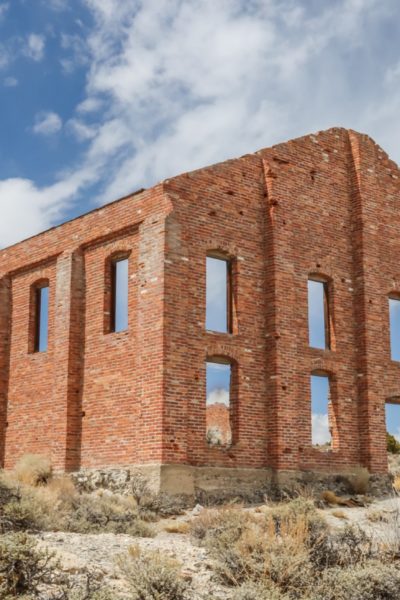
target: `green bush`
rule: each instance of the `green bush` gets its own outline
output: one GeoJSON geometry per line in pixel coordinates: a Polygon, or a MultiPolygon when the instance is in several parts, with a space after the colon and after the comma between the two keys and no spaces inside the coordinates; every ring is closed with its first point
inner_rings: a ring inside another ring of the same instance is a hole
{"type": "Polygon", "coordinates": [[[394,436],[388,432],[387,433],[387,451],[392,454],[399,454],[400,452],[400,444],[394,436]]]}

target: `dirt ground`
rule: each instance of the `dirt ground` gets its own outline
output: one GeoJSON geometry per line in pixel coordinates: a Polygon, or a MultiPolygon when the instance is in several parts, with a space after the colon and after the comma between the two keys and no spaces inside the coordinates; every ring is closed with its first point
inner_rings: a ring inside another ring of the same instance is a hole
{"type": "MultiPolygon", "coordinates": [[[[157,534],[154,538],[138,538],[127,535],[106,533],[98,534],[87,534],[43,532],[35,536],[40,546],[56,552],[62,566],[62,571],[78,581],[86,570],[90,571],[99,582],[106,584],[118,594],[125,592],[123,582],[119,577],[116,562],[117,557],[126,552],[131,545],[138,545],[141,549],[157,550],[181,562],[183,575],[191,583],[193,600],[198,600],[210,597],[214,599],[227,600],[231,597],[231,590],[220,585],[216,580],[212,567],[212,562],[205,549],[194,543],[188,532],[180,533],[172,533],[165,529],[184,529],[203,509],[199,507],[173,519],[163,519],[156,524],[157,534]]],[[[324,516],[331,528],[340,528],[352,523],[363,529],[378,546],[385,545],[400,535],[400,498],[394,496],[380,500],[374,499],[365,501],[365,506],[356,507],[336,506],[319,509],[320,514],[324,516]]],[[[261,505],[243,509],[243,510],[260,512],[267,509],[269,505],[261,505]]]]}

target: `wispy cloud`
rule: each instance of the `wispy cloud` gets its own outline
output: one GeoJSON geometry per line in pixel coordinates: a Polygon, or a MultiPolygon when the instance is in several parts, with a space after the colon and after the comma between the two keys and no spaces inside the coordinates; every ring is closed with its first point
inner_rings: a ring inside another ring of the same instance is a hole
{"type": "Polygon", "coordinates": [[[222,404],[229,407],[230,403],[229,396],[229,390],[222,388],[218,388],[213,390],[208,394],[206,402],[207,405],[218,403],[222,404]]]}
{"type": "Polygon", "coordinates": [[[90,61],[86,40],[79,35],[69,35],[62,33],[60,40],[61,47],[67,54],[67,56],[60,59],[60,63],[64,71],[69,74],[73,72],[76,68],[86,65],[90,61]]]}
{"type": "Polygon", "coordinates": [[[96,135],[96,127],[86,124],[82,121],[78,119],[72,119],[68,121],[67,126],[68,130],[75,136],[78,141],[85,141],[93,139],[96,135]]]}
{"type": "Polygon", "coordinates": [[[43,4],[45,4],[47,8],[50,8],[51,10],[60,11],[66,10],[68,7],[68,0],[42,0],[43,4]]]}
{"type": "MultiPolygon", "coordinates": [[[[147,186],[171,175],[249,152],[298,135],[336,125],[367,131],[398,159],[400,83],[396,71],[400,56],[381,52],[387,26],[398,13],[397,0],[338,0],[331,3],[304,3],[291,0],[186,0],[148,0],[142,3],[113,0],[83,0],[93,17],[92,29],[82,31],[82,37],[64,38],[65,60],[73,62],[65,68],[74,68],[79,53],[85,56],[87,75],[86,94],[72,121],[75,133],[87,142],[87,149],[77,165],[70,165],[70,172],[58,176],[57,185],[71,189],[71,196],[59,195],[57,216],[84,186],[99,184],[103,186],[102,203],[138,187],[147,186]],[[69,188],[71,177],[80,184],[69,188]]],[[[36,55],[38,60],[44,51],[44,38],[37,36],[36,55]]],[[[38,203],[39,214],[43,210],[43,226],[49,215],[38,203]]],[[[32,232],[40,229],[39,221],[32,220],[32,232]]],[[[47,189],[37,190],[37,197],[47,197],[47,189]]],[[[21,234],[16,227],[15,238],[21,234]]]]}
{"type": "Polygon", "coordinates": [[[44,56],[45,46],[45,36],[34,33],[31,33],[27,38],[26,43],[23,49],[23,54],[29,58],[37,62],[42,60],[44,56]]]}
{"type": "Polygon", "coordinates": [[[4,79],[3,84],[6,87],[16,87],[18,84],[18,79],[14,77],[10,76],[9,76],[4,79]]]}
{"type": "Polygon", "coordinates": [[[322,414],[312,413],[312,445],[323,445],[331,441],[331,436],[329,430],[329,420],[327,414],[322,414]]]}
{"type": "Polygon", "coordinates": [[[7,12],[9,8],[9,3],[7,2],[0,2],[0,20],[4,17],[7,12]]]}
{"type": "Polygon", "coordinates": [[[60,117],[57,113],[49,111],[45,111],[37,114],[35,119],[35,123],[32,129],[34,133],[47,136],[52,135],[60,131],[62,127],[62,121],[60,117]]]}

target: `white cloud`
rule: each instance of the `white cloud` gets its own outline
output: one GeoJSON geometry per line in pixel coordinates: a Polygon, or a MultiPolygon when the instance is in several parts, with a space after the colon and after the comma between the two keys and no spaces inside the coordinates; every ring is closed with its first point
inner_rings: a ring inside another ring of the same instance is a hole
{"type": "MultiPolygon", "coordinates": [[[[62,37],[64,69],[72,69],[80,65],[87,69],[86,93],[69,125],[79,139],[87,139],[88,147],[73,171],[57,176],[57,185],[68,184],[72,172],[79,184],[72,194],[87,185],[101,182],[105,191],[99,201],[108,201],[139,187],[151,185],[165,177],[256,150],[293,137],[335,125],[341,125],[368,132],[398,159],[400,80],[397,76],[398,54],[381,52],[382,41],[386,41],[387,24],[397,16],[397,0],[337,0],[333,3],[303,3],[292,0],[185,0],[147,0],[141,3],[116,0],[83,0],[94,18],[91,30],[81,28],[82,36],[62,37]]],[[[45,38],[32,33],[31,56],[39,60],[44,54],[45,38]]],[[[59,195],[58,216],[71,198],[59,195]]],[[[40,212],[45,226],[48,213],[40,212]]],[[[14,227],[15,240],[21,235],[14,227]]]]}
{"type": "Polygon", "coordinates": [[[224,404],[224,405],[229,407],[229,392],[227,389],[221,388],[216,388],[209,393],[207,397],[206,404],[208,405],[217,403],[224,404]]]}
{"type": "Polygon", "coordinates": [[[44,0],[43,2],[46,6],[46,7],[56,11],[62,11],[67,9],[68,7],[68,0],[44,0]]]}
{"type": "Polygon", "coordinates": [[[7,49],[4,45],[0,43],[0,69],[3,69],[9,64],[10,60],[10,55],[7,49]]]}
{"type": "Polygon", "coordinates": [[[312,445],[322,445],[327,443],[331,441],[331,436],[329,430],[329,420],[327,414],[312,413],[312,445]]]}
{"type": "Polygon", "coordinates": [[[77,67],[81,67],[87,64],[89,59],[87,46],[85,38],[76,34],[74,35],[62,33],[60,39],[61,48],[68,53],[68,57],[60,58],[60,63],[65,73],[72,73],[77,67]]]}
{"type": "Polygon", "coordinates": [[[4,79],[3,84],[6,87],[16,87],[18,84],[18,79],[14,77],[10,76],[4,79]]]}
{"type": "Polygon", "coordinates": [[[101,109],[103,105],[103,101],[99,98],[97,98],[93,96],[87,98],[83,101],[77,106],[77,111],[83,113],[91,113],[97,111],[101,109]]]}
{"type": "Polygon", "coordinates": [[[45,36],[33,33],[28,35],[25,46],[23,49],[23,54],[28,57],[37,62],[41,61],[44,57],[45,43],[45,36]]]}
{"type": "Polygon", "coordinates": [[[37,114],[35,118],[35,123],[32,129],[34,133],[47,136],[52,135],[60,131],[62,127],[62,121],[59,115],[54,112],[48,111],[44,111],[37,114]]]}
{"type": "Polygon", "coordinates": [[[4,17],[9,8],[9,3],[7,2],[0,2],[0,20],[4,17]]]}
{"type": "Polygon", "coordinates": [[[67,127],[70,132],[75,136],[78,141],[86,141],[92,139],[96,136],[96,127],[88,125],[78,119],[72,119],[67,122],[67,127]]]}

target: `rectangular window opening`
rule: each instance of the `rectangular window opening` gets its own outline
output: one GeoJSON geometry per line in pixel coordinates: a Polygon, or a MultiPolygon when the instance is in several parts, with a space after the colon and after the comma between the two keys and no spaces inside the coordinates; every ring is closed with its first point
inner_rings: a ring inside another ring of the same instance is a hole
{"type": "Polygon", "coordinates": [[[112,263],[112,292],[111,315],[111,332],[119,332],[128,329],[128,284],[129,280],[128,265],[128,258],[125,259],[117,260],[112,263]]]}
{"type": "Polygon", "coordinates": [[[400,397],[398,401],[386,402],[385,407],[385,414],[387,438],[387,446],[389,467],[397,467],[400,453],[400,397]]]}
{"type": "Polygon", "coordinates": [[[390,332],[391,359],[394,361],[400,361],[400,299],[390,298],[389,299],[390,330],[390,332]]]}
{"type": "Polygon", "coordinates": [[[34,347],[35,352],[43,352],[47,351],[48,345],[48,323],[49,301],[49,286],[37,288],[35,291],[36,313],[35,342],[34,347]]]}
{"type": "Polygon", "coordinates": [[[309,334],[309,343],[311,347],[323,349],[329,349],[330,345],[329,314],[328,291],[326,282],[308,279],[308,312],[309,334]]]}
{"type": "Polygon", "coordinates": [[[311,375],[311,406],[312,428],[312,445],[317,448],[323,450],[330,450],[332,447],[332,435],[330,423],[330,386],[329,377],[325,375],[311,375]]]}
{"type": "Polygon", "coordinates": [[[226,447],[232,445],[231,408],[231,364],[212,362],[206,362],[206,441],[211,446],[217,446],[226,447]]]}
{"type": "Polygon", "coordinates": [[[227,333],[232,333],[232,300],[231,277],[231,262],[228,260],[207,256],[206,263],[206,330],[227,333]]]}

